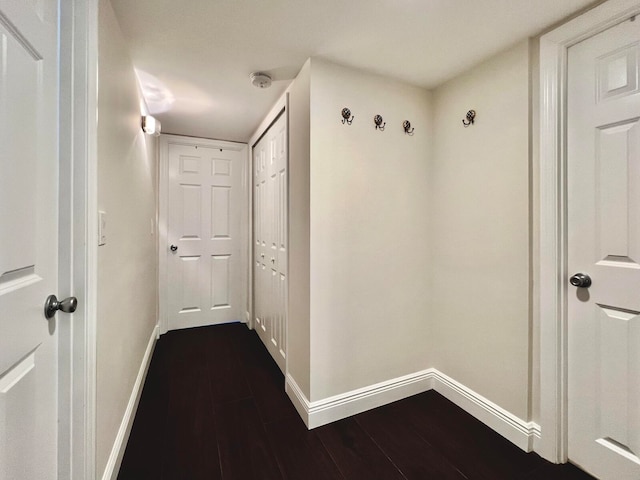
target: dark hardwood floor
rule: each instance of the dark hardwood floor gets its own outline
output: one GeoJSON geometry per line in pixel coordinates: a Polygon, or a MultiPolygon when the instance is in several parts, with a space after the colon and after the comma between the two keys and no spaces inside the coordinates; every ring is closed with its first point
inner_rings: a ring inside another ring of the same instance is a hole
{"type": "Polygon", "coordinates": [[[435,392],[428,392],[309,431],[305,427],[284,391],[284,378],[255,333],[241,323],[169,332],[157,343],[118,479],[212,480],[277,479],[305,480],[324,479],[374,480],[417,479],[551,480],[556,479],[579,480],[592,478],[572,465],[552,465],[533,453],[525,453],[435,392]]]}

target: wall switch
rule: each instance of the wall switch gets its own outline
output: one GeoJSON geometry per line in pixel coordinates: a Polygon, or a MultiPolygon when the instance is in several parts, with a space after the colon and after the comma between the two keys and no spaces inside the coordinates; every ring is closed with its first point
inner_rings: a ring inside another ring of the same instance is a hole
{"type": "Polygon", "coordinates": [[[99,241],[98,246],[102,246],[106,244],[106,212],[102,211],[99,211],[99,220],[98,231],[99,241]]]}

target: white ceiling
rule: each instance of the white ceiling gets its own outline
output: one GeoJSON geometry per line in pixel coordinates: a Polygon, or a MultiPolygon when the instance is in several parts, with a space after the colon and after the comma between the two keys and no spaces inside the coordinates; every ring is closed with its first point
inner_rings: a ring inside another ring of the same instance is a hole
{"type": "Polygon", "coordinates": [[[426,88],[432,88],[481,61],[524,38],[535,35],[550,25],[585,7],[593,4],[595,0],[181,0],[111,0],[126,39],[150,109],[161,120],[163,132],[245,142],[309,57],[318,56],[343,64],[399,79],[426,88]],[[267,72],[275,79],[271,88],[261,90],[250,85],[249,74],[254,71],[267,72]]]}

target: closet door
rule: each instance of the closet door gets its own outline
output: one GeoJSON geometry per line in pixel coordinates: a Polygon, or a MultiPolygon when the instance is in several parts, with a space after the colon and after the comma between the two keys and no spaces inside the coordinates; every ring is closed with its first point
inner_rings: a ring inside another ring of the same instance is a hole
{"type": "Polygon", "coordinates": [[[286,114],[282,113],[279,117],[255,146],[253,151],[254,187],[254,313],[255,327],[261,339],[280,368],[284,373],[286,354],[286,322],[287,264],[287,209],[288,199],[286,114]]]}

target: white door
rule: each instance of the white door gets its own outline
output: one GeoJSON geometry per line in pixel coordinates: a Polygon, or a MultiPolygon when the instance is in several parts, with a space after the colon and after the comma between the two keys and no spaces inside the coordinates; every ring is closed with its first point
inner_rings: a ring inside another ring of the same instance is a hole
{"type": "Polygon", "coordinates": [[[216,324],[242,320],[241,250],[240,227],[244,218],[241,207],[241,187],[240,183],[246,149],[242,148],[216,147],[201,145],[168,143],[168,166],[169,170],[167,236],[169,244],[165,246],[168,257],[167,266],[167,313],[169,330],[216,324]]]}
{"type": "Polygon", "coordinates": [[[48,294],[57,294],[58,223],[57,86],[58,69],[57,58],[58,5],[56,0],[25,1],[0,0],[0,480],[57,479],[57,428],[58,322],[70,322],[69,314],[61,313],[48,322],[43,313],[43,305],[48,294]]]}
{"type": "Polygon", "coordinates": [[[568,93],[568,266],[570,275],[581,273],[588,275],[593,283],[588,287],[568,285],[569,357],[568,387],[569,403],[569,459],[602,480],[640,480],[640,92],[639,88],[640,40],[640,21],[629,20],[569,48],[568,93]]]}
{"type": "Polygon", "coordinates": [[[254,192],[254,304],[255,327],[261,339],[280,368],[284,373],[286,354],[286,328],[287,262],[288,258],[287,245],[287,203],[288,193],[286,115],[282,114],[253,148],[254,192]]]}

